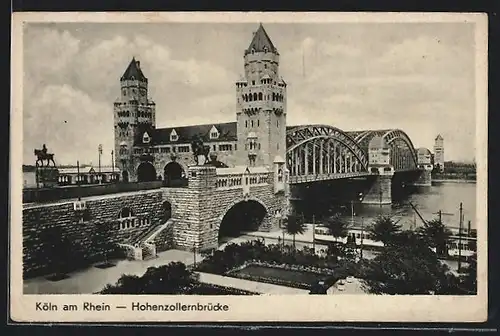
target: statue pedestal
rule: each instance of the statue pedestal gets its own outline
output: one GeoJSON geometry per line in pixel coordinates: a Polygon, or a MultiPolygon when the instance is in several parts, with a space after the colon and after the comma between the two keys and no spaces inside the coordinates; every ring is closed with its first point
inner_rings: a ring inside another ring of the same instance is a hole
{"type": "Polygon", "coordinates": [[[199,166],[203,166],[205,164],[206,160],[205,156],[203,155],[198,155],[197,158],[197,165],[199,166]]]}
{"type": "Polygon", "coordinates": [[[37,167],[37,177],[36,175],[38,186],[42,188],[47,187],[53,187],[57,185],[58,184],[59,172],[57,168],[55,167],[37,167]]]}

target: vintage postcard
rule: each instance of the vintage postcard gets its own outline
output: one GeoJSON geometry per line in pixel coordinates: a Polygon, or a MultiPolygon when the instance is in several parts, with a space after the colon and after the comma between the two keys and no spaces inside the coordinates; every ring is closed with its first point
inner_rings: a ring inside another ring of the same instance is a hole
{"type": "Polygon", "coordinates": [[[482,14],[380,13],[14,13],[13,17],[11,142],[10,305],[12,319],[19,322],[292,321],[462,322],[485,321],[487,314],[487,16],[482,14]]]}

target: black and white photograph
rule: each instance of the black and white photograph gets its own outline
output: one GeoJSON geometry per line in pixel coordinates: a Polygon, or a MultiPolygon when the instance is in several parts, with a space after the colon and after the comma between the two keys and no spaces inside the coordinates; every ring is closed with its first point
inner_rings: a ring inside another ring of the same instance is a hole
{"type": "MultiPolygon", "coordinates": [[[[33,314],[56,310],[62,316],[64,310],[130,312],[152,310],[156,313],[177,308],[133,298],[138,295],[179,295],[179,304],[190,295],[214,298],[203,310],[210,311],[227,296],[248,296],[248,300],[304,300],[303,308],[313,305],[400,296],[435,298],[461,297],[473,300],[486,296],[486,103],[486,70],[477,65],[486,60],[486,18],[476,14],[407,20],[382,13],[344,19],[314,19],[304,14],[304,20],[284,14],[228,14],[207,20],[178,18],[125,20],[108,13],[93,20],[53,15],[55,19],[18,19],[20,61],[13,88],[19,104],[12,111],[12,129],[19,141],[13,141],[12,186],[19,209],[13,212],[11,244],[13,271],[20,297],[44,296],[27,308],[33,314]],[[72,307],[50,301],[54,294],[93,297],[72,307]],[[108,301],[119,297],[122,307],[108,301]]],[[[448,310],[452,321],[454,309],[467,309],[467,300],[448,310]]],[[[476,306],[477,319],[485,318],[485,307],[476,306]]],[[[186,310],[200,310],[199,303],[186,303],[186,310]]],[[[410,315],[412,307],[394,309],[410,315]]]]}

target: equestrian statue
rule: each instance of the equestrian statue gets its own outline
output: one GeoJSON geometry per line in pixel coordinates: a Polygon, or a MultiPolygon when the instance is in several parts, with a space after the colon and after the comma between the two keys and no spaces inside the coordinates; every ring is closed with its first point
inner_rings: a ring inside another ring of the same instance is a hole
{"type": "Polygon", "coordinates": [[[39,167],[48,167],[51,162],[55,168],[54,154],[50,153],[47,153],[47,149],[45,144],[43,144],[43,146],[41,150],[40,149],[36,149],[35,148],[34,153],[37,157],[36,166],[39,167]],[[46,161],[46,163],[44,166],[44,161],[46,161]]]}
{"type": "Polygon", "coordinates": [[[198,165],[202,164],[199,162],[199,156],[204,156],[206,162],[210,161],[208,155],[210,151],[210,146],[206,145],[204,145],[203,141],[200,136],[201,135],[196,135],[193,139],[191,144],[194,157],[194,159],[197,165],[198,165]]]}

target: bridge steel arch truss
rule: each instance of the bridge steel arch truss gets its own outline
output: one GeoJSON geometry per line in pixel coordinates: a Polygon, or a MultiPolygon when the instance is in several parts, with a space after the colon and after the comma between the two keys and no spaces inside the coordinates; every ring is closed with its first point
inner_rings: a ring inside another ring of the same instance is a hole
{"type": "Polygon", "coordinates": [[[368,159],[367,152],[363,150],[353,138],[338,128],[326,125],[305,125],[291,128],[287,130],[286,138],[287,144],[287,164],[290,174],[290,183],[300,183],[345,178],[358,176],[369,175],[368,168],[368,159]]]}
{"type": "Polygon", "coordinates": [[[397,129],[391,129],[387,130],[371,130],[353,133],[355,134],[354,139],[363,150],[367,152],[369,143],[373,137],[378,136],[383,137],[389,146],[391,151],[391,155],[390,162],[396,172],[399,171],[407,171],[418,170],[417,153],[410,138],[408,136],[404,131],[397,129]]]}

